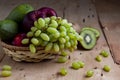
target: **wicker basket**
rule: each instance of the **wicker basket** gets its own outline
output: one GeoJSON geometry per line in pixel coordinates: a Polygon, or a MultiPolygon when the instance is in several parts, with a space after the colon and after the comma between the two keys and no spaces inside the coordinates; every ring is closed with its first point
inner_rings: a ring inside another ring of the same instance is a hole
{"type": "Polygon", "coordinates": [[[15,61],[19,61],[34,62],[40,62],[42,60],[47,59],[51,59],[55,58],[58,54],[59,53],[51,52],[53,51],[49,52],[45,52],[44,47],[41,47],[37,48],[37,52],[35,54],[31,53],[28,47],[19,47],[10,45],[5,43],[1,41],[1,44],[5,53],[9,56],[11,56],[15,61]]]}

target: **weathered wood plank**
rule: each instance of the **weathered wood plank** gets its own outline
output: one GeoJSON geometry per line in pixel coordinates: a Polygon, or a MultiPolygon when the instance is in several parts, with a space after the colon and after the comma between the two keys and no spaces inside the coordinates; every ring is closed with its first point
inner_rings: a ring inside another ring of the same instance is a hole
{"type": "Polygon", "coordinates": [[[113,56],[115,62],[119,64],[120,64],[120,56],[119,52],[120,48],[120,1],[116,0],[108,0],[110,1],[106,0],[96,0],[95,2],[96,8],[98,12],[101,24],[107,39],[109,46],[113,56]]]}
{"type": "MultiPolygon", "coordinates": [[[[53,60],[45,62],[45,61],[38,63],[25,63],[21,62],[21,63],[13,61],[10,57],[6,56],[0,64],[1,66],[5,64],[8,64],[12,66],[13,67],[12,74],[13,72],[12,76],[6,78],[0,77],[0,80],[39,80],[107,80],[118,80],[120,79],[119,75],[120,73],[120,69],[118,65],[114,64],[112,57],[110,56],[107,58],[103,58],[103,61],[99,63],[94,60],[94,59],[100,52],[103,49],[107,50],[109,53],[109,49],[107,45],[101,30],[99,25],[98,22],[97,16],[94,5],[92,3],[90,0],[75,0],[77,1],[71,0],[63,0],[65,1],[60,0],[56,2],[56,0],[52,0],[54,1],[49,3],[47,0],[46,0],[41,3],[40,4],[40,5],[44,5],[42,4],[46,2],[47,2],[47,5],[51,6],[57,10],[61,17],[62,13],[64,13],[64,17],[68,19],[69,19],[69,21],[74,23],[75,26],[73,27],[78,30],[79,32],[81,28],[86,25],[88,26],[92,26],[96,28],[101,31],[101,36],[99,39],[97,44],[93,50],[87,51],[78,49],[70,55],[70,61],[69,59],[66,63],[60,64],[56,63],[55,60],[53,60]],[[83,68],[84,69],[74,70],[70,68],[73,61],[79,61],[80,60],[85,62],[85,67],[83,68]],[[68,73],[67,75],[63,77],[59,75],[57,75],[57,73],[60,69],[61,68],[65,67],[68,71],[68,73]],[[94,70],[95,74],[92,78],[86,78],[85,75],[86,71],[88,70],[90,69],[94,70]],[[105,64],[110,65],[112,69],[111,70],[109,73],[107,73],[102,70],[102,68],[105,64]],[[93,69],[96,67],[97,67],[97,69],[93,69]],[[85,18],[85,22],[83,22],[84,20],[85,18]],[[60,4],[58,4],[55,3],[59,3],[60,4]],[[103,76],[100,75],[103,74],[103,76]],[[81,53],[83,54],[80,54],[81,53]]],[[[31,0],[30,3],[37,7],[39,2],[31,0]]],[[[22,3],[25,2],[21,0],[18,2],[22,3]]],[[[6,3],[9,5],[11,5],[11,3],[6,3]]],[[[17,4],[13,3],[16,5],[18,5],[17,4]]],[[[17,3],[17,1],[15,2],[17,3]]]]}

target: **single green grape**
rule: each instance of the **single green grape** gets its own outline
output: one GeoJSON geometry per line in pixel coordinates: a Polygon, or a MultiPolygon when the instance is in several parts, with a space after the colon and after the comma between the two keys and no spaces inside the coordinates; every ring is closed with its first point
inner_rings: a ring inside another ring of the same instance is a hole
{"type": "Polygon", "coordinates": [[[60,34],[61,37],[64,37],[68,34],[64,31],[62,31],[60,34]]]}
{"type": "Polygon", "coordinates": [[[51,16],[51,18],[50,16],[51,20],[56,20],[58,18],[55,16],[51,16]]]}
{"type": "Polygon", "coordinates": [[[48,43],[48,41],[44,41],[43,39],[43,43],[42,41],[41,46],[45,47],[48,43]]]}
{"type": "Polygon", "coordinates": [[[62,45],[63,44],[66,42],[65,38],[61,37],[60,36],[59,41],[62,45]]]}
{"type": "Polygon", "coordinates": [[[72,64],[72,68],[77,70],[78,69],[80,68],[80,64],[77,62],[73,62],[72,64]]]}
{"type": "Polygon", "coordinates": [[[29,43],[29,39],[25,38],[24,38],[21,43],[24,44],[28,44],[29,43]]]}
{"type": "Polygon", "coordinates": [[[98,57],[97,55],[95,59],[97,60],[95,61],[101,62],[102,58],[99,54],[98,57]]]}
{"type": "Polygon", "coordinates": [[[26,34],[28,38],[31,37],[33,37],[33,32],[29,31],[31,32],[29,32],[26,34]]]}
{"type": "Polygon", "coordinates": [[[35,21],[34,24],[34,25],[37,29],[39,26],[38,21],[35,21]]]}
{"type": "Polygon", "coordinates": [[[80,41],[83,41],[83,37],[80,35],[79,34],[78,41],[82,42],[80,41]]]}
{"type": "Polygon", "coordinates": [[[70,39],[69,36],[66,35],[65,38],[65,39],[67,43],[70,39]]]}
{"type": "Polygon", "coordinates": [[[74,37],[76,36],[72,33],[68,33],[68,36],[72,39],[76,38],[74,37]]]}
{"type": "Polygon", "coordinates": [[[36,53],[36,49],[34,45],[32,44],[30,44],[29,47],[30,52],[32,53],[36,53]]]}
{"type": "Polygon", "coordinates": [[[72,23],[68,23],[70,27],[71,25],[71,28],[73,24],[72,23]]]}
{"type": "Polygon", "coordinates": [[[4,65],[2,68],[2,70],[11,71],[12,69],[12,67],[8,65],[4,65]]]}
{"type": "Polygon", "coordinates": [[[50,42],[55,42],[59,39],[54,37],[56,35],[51,34],[49,35],[50,39],[50,42]]]}
{"type": "Polygon", "coordinates": [[[89,70],[88,72],[87,70],[86,77],[92,77],[94,74],[93,70],[89,70]]]}
{"type": "Polygon", "coordinates": [[[45,27],[43,28],[44,30],[48,28],[49,26],[48,25],[50,24],[45,24],[45,27]]]}
{"type": "Polygon", "coordinates": [[[39,18],[38,21],[38,25],[39,23],[38,29],[40,29],[45,26],[45,20],[43,18],[39,18]]]}
{"type": "Polygon", "coordinates": [[[37,45],[38,45],[39,41],[37,38],[32,38],[31,41],[32,44],[37,45]]]}
{"type": "Polygon", "coordinates": [[[39,37],[41,32],[41,30],[38,30],[34,33],[35,37],[39,37]]]}
{"type": "Polygon", "coordinates": [[[78,61],[78,63],[80,66],[80,68],[83,68],[85,65],[86,64],[82,61],[78,61]]]}
{"type": "Polygon", "coordinates": [[[1,71],[1,76],[6,77],[8,77],[12,75],[12,72],[10,71],[1,71]]]}
{"type": "Polygon", "coordinates": [[[43,39],[39,38],[38,39],[39,42],[37,46],[41,45],[43,43],[43,39]]]}
{"type": "Polygon", "coordinates": [[[55,28],[49,27],[47,28],[47,32],[48,32],[53,34],[58,32],[59,31],[55,28]]]}
{"type": "Polygon", "coordinates": [[[59,43],[60,49],[64,49],[65,47],[65,45],[61,43],[60,44],[59,43]]]}
{"type": "Polygon", "coordinates": [[[69,23],[65,23],[63,24],[66,28],[70,28],[71,26],[70,27],[69,23]]]}
{"type": "Polygon", "coordinates": [[[64,26],[60,26],[60,30],[62,33],[62,31],[66,32],[66,28],[64,26]]]}
{"type": "Polygon", "coordinates": [[[62,18],[61,17],[57,17],[56,22],[57,20],[58,25],[60,25],[62,20],[62,18]]]}
{"type": "Polygon", "coordinates": [[[72,47],[71,46],[71,43],[69,41],[65,43],[65,47],[68,48],[72,47]]]}
{"type": "Polygon", "coordinates": [[[71,46],[75,49],[77,49],[77,46],[71,46]]]}
{"type": "Polygon", "coordinates": [[[70,27],[68,28],[69,32],[70,32],[74,33],[79,34],[77,33],[76,32],[73,27],[70,27]]]}
{"type": "Polygon", "coordinates": [[[58,23],[54,20],[52,20],[49,26],[55,28],[59,27],[58,26],[58,23]]]}
{"type": "Polygon", "coordinates": [[[50,51],[52,49],[53,45],[53,43],[48,43],[45,48],[45,51],[50,51]]]}
{"type": "Polygon", "coordinates": [[[69,59],[66,57],[60,56],[57,60],[58,63],[64,63],[69,59]]]}
{"type": "Polygon", "coordinates": [[[111,66],[105,65],[104,64],[103,70],[107,72],[109,72],[111,68],[109,67],[111,66]]]}
{"type": "Polygon", "coordinates": [[[100,54],[104,57],[108,57],[109,55],[109,53],[107,51],[103,50],[102,50],[100,54]]]}
{"type": "Polygon", "coordinates": [[[50,40],[49,36],[45,33],[41,33],[40,35],[43,40],[48,41],[50,40]]]}
{"type": "Polygon", "coordinates": [[[56,43],[54,43],[53,46],[53,48],[55,52],[59,52],[60,48],[59,50],[59,45],[56,43]]]}
{"type": "Polygon", "coordinates": [[[63,27],[64,25],[65,24],[68,22],[67,19],[62,19],[61,24],[63,27]]]}
{"type": "Polygon", "coordinates": [[[64,57],[68,55],[68,53],[64,51],[62,51],[61,54],[61,56],[65,56],[64,57]]]}
{"type": "Polygon", "coordinates": [[[75,47],[78,43],[78,41],[76,40],[74,40],[74,45],[75,47]]]}
{"type": "Polygon", "coordinates": [[[67,70],[65,68],[61,68],[59,72],[61,76],[62,75],[63,76],[67,75],[67,70]]]}
{"type": "Polygon", "coordinates": [[[72,46],[76,45],[74,44],[74,40],[70,39],[72,40],[70,40],[71,46],[72,46]]]}
{"type": "Polygon", "coordinates": [[[57,32],[53,34],[54,38],[59,38],[60,37],[60,33],[58,32],[57,32]]]}
{"type": "Polygon", "coordinates": [[[34,33],[37,29],[36,27],[31,27],[31,31],[34,33]]]}
{"type": "Polygon", "coordinates": [[[49,24],[50,22],[50,18],[48,17],[46,18],[44,18],[46,24],[49,24]]]}

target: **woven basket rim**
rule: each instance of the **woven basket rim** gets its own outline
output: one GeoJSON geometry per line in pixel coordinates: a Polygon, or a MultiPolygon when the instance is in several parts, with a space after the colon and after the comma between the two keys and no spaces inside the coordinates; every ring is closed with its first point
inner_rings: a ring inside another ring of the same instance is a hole
{"type": "MultiPolygon", "coordinates": [[[[21,47],[8,44],[0,40],[0,42],[2,46],[3,47],[7,48],[11,50],[26,51],[29,51],[29,47],[21,47]]],[[[37,50],[43,50],[45,48],[43,47],[37,47],[37,50]]]]}

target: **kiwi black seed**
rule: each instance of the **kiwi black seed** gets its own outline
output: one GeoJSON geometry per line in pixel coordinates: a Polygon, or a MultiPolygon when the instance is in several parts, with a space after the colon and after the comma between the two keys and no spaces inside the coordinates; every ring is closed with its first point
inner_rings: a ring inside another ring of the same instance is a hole
{"type": "Polygon", "coordinates": [[[87,29],[82,31],[81,31],[80,35],[84,38],[82,39],[84,40],[80,41],[81,45],[84,49],[91,49],[95,46],[96,42],[96,37],[93,31],[87,29]]]}
{"type": "Polygon", "coordinates": [[[90,27],[85,27],[80,30],[83,31],[87,29],[88,30],[89,30],[93,31],[97,39],[98,38],[100,37],[100,33],[97,29],[90,27]]]}

